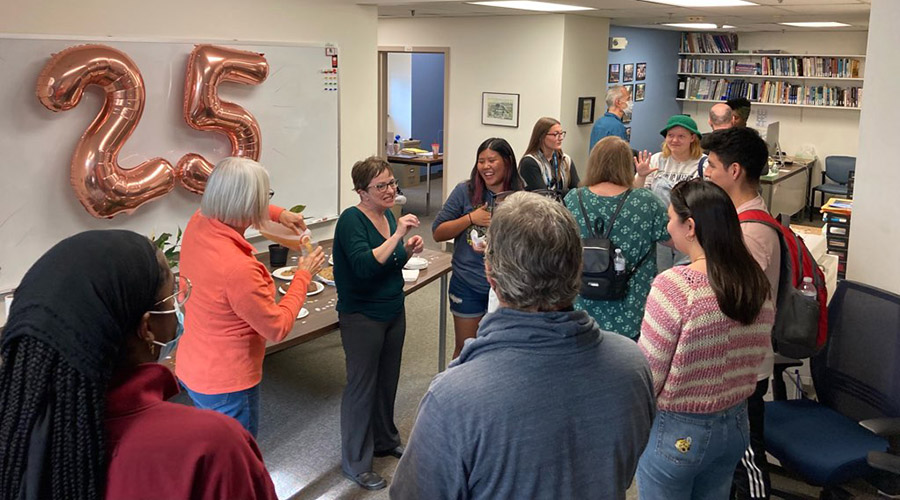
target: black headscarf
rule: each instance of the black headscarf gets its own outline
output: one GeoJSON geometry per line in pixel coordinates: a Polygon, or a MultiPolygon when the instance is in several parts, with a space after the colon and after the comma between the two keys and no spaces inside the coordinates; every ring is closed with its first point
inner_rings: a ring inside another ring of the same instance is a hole
{"type": "Polygon", "coordinates": [[[127,335],[133,335],[142,315],[153,307],[160,284],[160,269],[153,244],[146,237],[134,232],[122,230],[94,230],[80,233],[56,244],[29,269],[16,291],[9,318],[2,337],[2,346],[22,336],[31,336],[51,346],[74,368],[91,380],[100,383],[108,381],[117,365],[127,335]]]}

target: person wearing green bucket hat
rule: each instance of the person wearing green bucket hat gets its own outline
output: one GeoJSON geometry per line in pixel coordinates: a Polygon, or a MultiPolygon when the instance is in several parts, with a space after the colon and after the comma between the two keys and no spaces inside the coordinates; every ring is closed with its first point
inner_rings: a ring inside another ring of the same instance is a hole
{"type": "MultiPolygon", "coordinates": [[[[634,181],[634,188],[648,188],[668,206],[671,188],[679,182],[702,176],[702,171],[706,158],[700,146],[701,135],[695,121],[688,115],[673,115],[668,120],[665,127],[659,132],[664,138],[661,152],[651,154],[646,151],[639,152],[635,159],[636,174],[634,181]]],[[[660,272],[687,258],[672,248],[658,245],[657,264],[660,272]]]]}

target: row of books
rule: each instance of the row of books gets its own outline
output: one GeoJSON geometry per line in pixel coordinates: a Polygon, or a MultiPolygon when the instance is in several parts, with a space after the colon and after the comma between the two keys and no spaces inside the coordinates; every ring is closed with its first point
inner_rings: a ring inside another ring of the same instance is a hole
{"type": "Polygon", "coordinates": [[[860,107],[862,96],[862,87],[842,87],[822,85],[798,85],[782,81],[750,82],[740,78],[734,79],[679,76],[677,98],[697,100],[725,100],[742,97],[754,102],[777,104],[789,104],[831,107],[860,107]]]}
{"type": "Polygon", "coordinates": [[[758,91],[760,84],[746,81],[742,79],[735,79],[729,80],[724,78],[688,77],[679,77],[677,97],[688,99],[711,100],[725,100],[742,97],[746,98],[752,101],[757,100],[758,91]]]}
{"type": "Polygon", "coordinates": [[[682,33],[680,52],[703,53],[730,53],[737,51],[738,42],[737,35],[732,33],[715,34],[711,33],[682,33]]]}
{"type": "Polygon", "coordinates": [[[678,71],[682,73],[703,73],[726,74],[756,75],[759,74],[760,69],[757,63],[718,58],[714,59],[706,59],[684,58],[679,60],[679,66],[678,71]]]}
{"type": "Polygon", "coordinates": [[[686,58],[680,59],[678,71],[682,73],[699,73],[745,75],[778,76],[795,76],[829,78],[859,78],[859,60],[855,59],[834,57],[761,57],[759,63],[729,59],[720,59],[686,58]]]}

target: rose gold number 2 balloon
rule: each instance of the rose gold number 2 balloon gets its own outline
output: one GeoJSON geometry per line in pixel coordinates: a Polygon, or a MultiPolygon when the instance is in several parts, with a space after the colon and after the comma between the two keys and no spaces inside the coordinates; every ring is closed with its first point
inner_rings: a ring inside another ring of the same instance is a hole
{"type": "Polygon", "coordinates": [[[121,169],[117,162],[118,154],[140,120],[144,106],[145,94],[143,79],[135,63],[124,53],[111,47],[102,45],[82,45],[68,48],[52,56],[41,72],[37,82],[36,95],[43,105],[53,111],[65,111],[77,106],[86,87],[93,84],[103,87],[106,95],[104,106],[82,136],[73,153],[70,172],[71,183],[80,202],[91,215],[98,218],[111,218],[121,212],[129,213],[145,203],[166,194],[174,188],[175,172],[171,164],[162,158],[154,158],[130,169],[121,169]]]}
{"type": "MultiPolygon", "coordinates": [[[[258,160],[261,152],[261,133],[258,123],[251,113],[237,104],[221,101],[218,96],[218,85],[222,82],[232,82],[253,85],[263,82],[268,76],[269,66],[263,54],[204,44],[195,47],[189,58],[186,74],[183,117],[192,128],[219,132],[227,136],[231,142],[232,150],[231,156],[238,156],[258,160]]],[[[177,170],[180,182],[187,189],[196,193],[202,193],[214,165],[199,154],[191,153],[182,157],[178,163],[177,170]]]]}

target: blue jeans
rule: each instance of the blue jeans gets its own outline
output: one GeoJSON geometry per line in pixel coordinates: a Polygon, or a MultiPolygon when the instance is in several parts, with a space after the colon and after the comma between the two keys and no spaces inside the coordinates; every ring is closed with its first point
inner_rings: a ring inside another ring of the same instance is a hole
{"type": "Polygon", "coordinates": [[[212,395],[195,392],[182,383],[183,386],[197,408],[211,410],[230,416],[236,420],[256,439],[258,430],[260,397],[259,385],[240,391],[212,395]]]}
{"type": "Polygon", "coordinates": [[[711,414],[695,414],[660,411],[654,420],[647,446],[640,458],[637,472],[638,492],[641,499],[658,499],[675,500],[684,499],[725,500],[729,498],[734,469],[749,444],[749,424],[745,401],[733,407],[711,414]]]}

